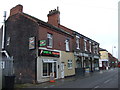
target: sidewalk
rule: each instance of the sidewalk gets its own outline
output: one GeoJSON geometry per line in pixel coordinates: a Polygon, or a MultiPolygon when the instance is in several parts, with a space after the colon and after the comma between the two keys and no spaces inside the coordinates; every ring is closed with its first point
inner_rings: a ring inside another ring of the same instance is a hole
{"type": "Polygon", "coordinates": [[[94,74],[102,73],[106,71],[107,70],[101,70],[99,71],[92,72],[90,73],[86,73],[83,75],[79,75],[65,78],[61,79],[54,80],[56,81],[54,82],[48,82],[50,81],[46,82],[45,82],[37,84],[28,84],[30,83],[24,84],[17,84],[16,83],[15,88],[51,88],[55,86],[61,85],[66,83],[69,82],[75,81],[79,79],[83,79],[91,76],[94,74]]]}

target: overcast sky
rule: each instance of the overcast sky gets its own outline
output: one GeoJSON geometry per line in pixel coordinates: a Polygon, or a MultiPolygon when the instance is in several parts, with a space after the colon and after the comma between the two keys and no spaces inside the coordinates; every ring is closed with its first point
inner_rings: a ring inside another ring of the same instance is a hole
{"type": "Polygon", "coordinates": [[[47,15],[49,12],[49,11],[57,8],[57,6],[59,6],[60,14],[60,21],[61,25],[63,25],[84,35],[100,43],[100,47],[106,49],[112,54],[112,48],[113,50],[113,55],[116,56],[117,56],[118,48],[118,1],[120,1],[120,0],[2,0],[2,2],[0,4],[0,26],[2,25],[3,19],[3,12],[6,11],[7,11],[7,18],[9,15],[9,11],[10,9],[18,4],[24,5],[23,6],[23,12],[31,15],[37,18],[46,22],[47,22],[47,15]],[[116,48],[113,47],[116,46],[116,48]]]}

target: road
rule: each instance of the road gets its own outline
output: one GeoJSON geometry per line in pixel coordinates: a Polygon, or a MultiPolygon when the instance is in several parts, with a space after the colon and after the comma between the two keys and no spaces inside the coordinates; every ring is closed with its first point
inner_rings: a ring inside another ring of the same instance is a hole
{"type": "MultiPolygon", "coordinates": [[[[118,76],[118,70],[120,70],[120,69],[116,68],[112,68],[114,69],[106,70],[90,74],[87,75],[89,76],[82,78],[77,78],[73,80],[72,80],[69,82],[63,84],[57,85],[59,84],[55,85],[52,85],[51,88],[94,88],[92,89],[97,88],[118,88],[118,78],[119,74],[118,76]]],[[[48,88],[50,88],[49,86],[48,88]]]]}
{"type": "Polygon", "coordinates": [[[85,88],[83,89],[88,88],[90,88],[90,90],[93,90],[101,88],[109,88],[109,90],[113,89],[114,90],[118,89],[119,87],[120,89],[120,82],[117,81],[120,81],[120,68],[113,68],[108,70],[103,70],[87,74],[84,75],[86,76],[75,76],[63,79],[58,80],[57,79],[55,83],[46,82],[46,83],[31,85],[27,85],[26,89],[27,88],[38,88],[36,89],[45,88],[85,88]]]}

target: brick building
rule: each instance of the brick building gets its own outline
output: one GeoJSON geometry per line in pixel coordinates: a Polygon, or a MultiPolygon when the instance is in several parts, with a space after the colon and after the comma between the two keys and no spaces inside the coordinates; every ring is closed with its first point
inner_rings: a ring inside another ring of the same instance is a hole
{"type": "Polygon", "coordinates": [[[51,73],[53,73],[56,80],[57,79],[63,78],[69,76],[70,76],[81,73],[80,70],[84,71],[85,70],[89,72],[90,71],[98,70],[99,50],[98,51],[99,45],[99,43],[81,34],[62,25],[60,25],[60,13],[59,8],[49,11],[48,18],[48,22],[45,22],[25,13],[23,13],[23,6],[21,5],[17,5],[10,10],[10,15],[6,21],[6,23],[5,48],[6,50],[10,56],[11,57],[13,57],[14,61],[13,66],[14,64],[14,72],[16,76],[16,83],[37,82],[43,82],[48,81],[51,73]]]}

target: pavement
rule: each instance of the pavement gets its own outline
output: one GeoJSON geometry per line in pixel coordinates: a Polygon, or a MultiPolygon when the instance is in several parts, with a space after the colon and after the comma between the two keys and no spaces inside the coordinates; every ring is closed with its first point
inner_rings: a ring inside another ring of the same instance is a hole
{"type": "Polygon", "coordinates": [[[64,78],[62,79],[58,79],[54,81],[56,82],[48,82],[50,81],[36,84],[32,84],[28,83],[24,84],[15,84],[15,88],[51,88],[55,86],[58,86],[59,84],[59,86],[68,82],[72,82],[78,80],[79,79],[83,79],[88,77],[98,72],[100,72],[100,73],[106,70],[101,70],[103,71],[98,71],[86,73],[82,75],[78,75],[64,78]]]}

